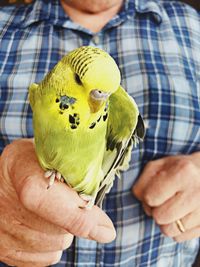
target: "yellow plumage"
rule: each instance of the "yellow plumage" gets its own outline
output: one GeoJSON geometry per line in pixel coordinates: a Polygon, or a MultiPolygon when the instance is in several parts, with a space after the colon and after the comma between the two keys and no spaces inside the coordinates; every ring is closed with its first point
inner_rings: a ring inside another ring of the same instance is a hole
{"type": "MultiPolygon", "coordinates": [[[[124,159],[126,149],[132,136],[137,137],[137,125],[139,112],[135,103],[120,86],[120,72],[114,60],[103,50],[89,46],[76,49],[67,55],[50,71],[39,85],[33,84],[29,90],[29,97],[33,113],[33,121],[36,150],[41,166],[46,170],[54,170],[61,173],[67,183],[81,194],[87,195],[91,196],[91,203],[93,204],[96,197],[105,177],[108,181],[107,188],[111,185],[114,177],[113,175],[124,159]],[[114,165],[118,160],[118,166],[114,165]],[[117,119],[119,121],[115,121],[115,114],[117,119]],[[109,174],[112,174],[108,180],[109,174]],[[106,156],[108,160],[106,163],[106,156]]],[[[140,121],[140,127],[144,130],[141,119],[140,121]]],[[[139,137],[144,137],[141,133],[139,137]]]]}

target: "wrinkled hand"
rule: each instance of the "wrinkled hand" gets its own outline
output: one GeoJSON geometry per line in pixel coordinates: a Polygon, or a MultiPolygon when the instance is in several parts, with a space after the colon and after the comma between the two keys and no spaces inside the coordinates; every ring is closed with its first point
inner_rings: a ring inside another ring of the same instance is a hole
{"type": "Polygon", "coordinates": [[[74,235],[102,242],[111,242],[115,237],[115,231],[112,222],[102,210],[95,206],[90,210],[81,209],[85,204],[75,191],[71,189],[65,184],[56,182],[48,191],[47,188],[48,182],[44,177],[44,172],[39,165],[35,154],[32,140],[28,139],[21,139],[6,147],[0,158],[0,256],[0,261],[13,266],[24,266],[30,267],[45,266],[56,263],[60,260],[63,250],[70,246],[74,235]]]}
{"type": "Polygon", "coordinates": [[[133,192],[138,199],[142,202],[145,211],[148,215],[153,217],[156,222],[160,227],[161,231],[167,236],[174,238],[178,242],[189,240],[196,237],[200,237],[200,157],[200,153],[197,152],[187,156],[172,156],[153,161],[147,164],[137,182],[133,188],[133,192]],[[185,233],[181,232],[175,221],[180,220],[185,229],[185,233]]]}

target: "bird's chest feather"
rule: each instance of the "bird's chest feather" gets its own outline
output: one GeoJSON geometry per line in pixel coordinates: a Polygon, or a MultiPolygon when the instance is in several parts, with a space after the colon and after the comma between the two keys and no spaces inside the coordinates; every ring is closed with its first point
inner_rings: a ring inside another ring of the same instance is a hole
{"type": "Polygon", "coordinates": [[[96,114],[91,114],[89,108],[82,103],[80,104],[75,99],[68,99],[65,97],[55,99],[55,104],[50,106],[45,106],[39,103],[34,113],[34,120],[35,138],[36,148],[40,156],[40,160],[44,168],[62,168],[65,166],[72,168],[73,165],[77,165],[77,161],[80,162],[79,167],[82,168],[87,166],[99,153],[101,150],[102,158],[105,145],[105,139],[107,127],[108,112],[106,108],[96,114]],[[81,163],[80,160],[80,154],[81,158],[81,163]]]}

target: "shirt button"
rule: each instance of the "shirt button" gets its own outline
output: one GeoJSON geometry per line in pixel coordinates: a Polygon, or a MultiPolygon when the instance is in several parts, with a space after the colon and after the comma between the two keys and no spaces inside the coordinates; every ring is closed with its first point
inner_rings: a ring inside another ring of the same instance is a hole
{"type": "Polygon", "coordinates": [[[93,43],[96,45],[98,45],[100,42],[100,37],[98,35],[94,35],[92,39],[93,43]]]}

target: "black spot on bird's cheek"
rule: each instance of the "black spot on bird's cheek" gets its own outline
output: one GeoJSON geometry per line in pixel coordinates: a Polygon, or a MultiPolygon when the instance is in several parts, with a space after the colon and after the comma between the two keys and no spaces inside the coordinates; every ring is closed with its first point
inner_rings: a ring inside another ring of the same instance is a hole
{"type": "Polygon", "coordinates": [[[101,119],[101,116],[100,116],[97,121],[98,123],[101,119]]]}
{"type": "Polygon", "coordinates": [[[72,113],[74,114],[69,114],[69,122],[71,129],[76,129],[80,123],[80,118],[78,113],[72,113]]]}
{"type": "Polygon", "coordinates": [[[72,124],[71,127],[71,129],[76,129],[78,127],[74,124],[72,124]]]}
{"type": "Polygon", "coordinates": [[[94,121],[90,126],[89,128],[92,129],[96,126],[96,123],[94,121]]]}
{"type": "Polygon", "coordinates": [[[73,124],[75,123],[75,119],[70,113],[69,118],[69,122],[73,124]]]}
{"type": "Polygon", "coordinates": [[[106,113],[103,117],[103,121],[107,121],[106,120],[108,116],[108,113],[106,113]]]}
{"type": "Polygon", "coordinates": [[[60,109],[63,110],[68,109],[70,107],[66,104],[61,102],[59,106],[60,109]]]}
{"type": "Polygon", "coordinates": [[[76,72],[75,75],[75,80],[77,84],[82,85],[82,82],[78,74],[76,72]]]}
{"type": "Polygon", "coordinates": [[[56,103],[60,102],[59,101],[58,97],[57,99],[56,97],[56,103]]]}

